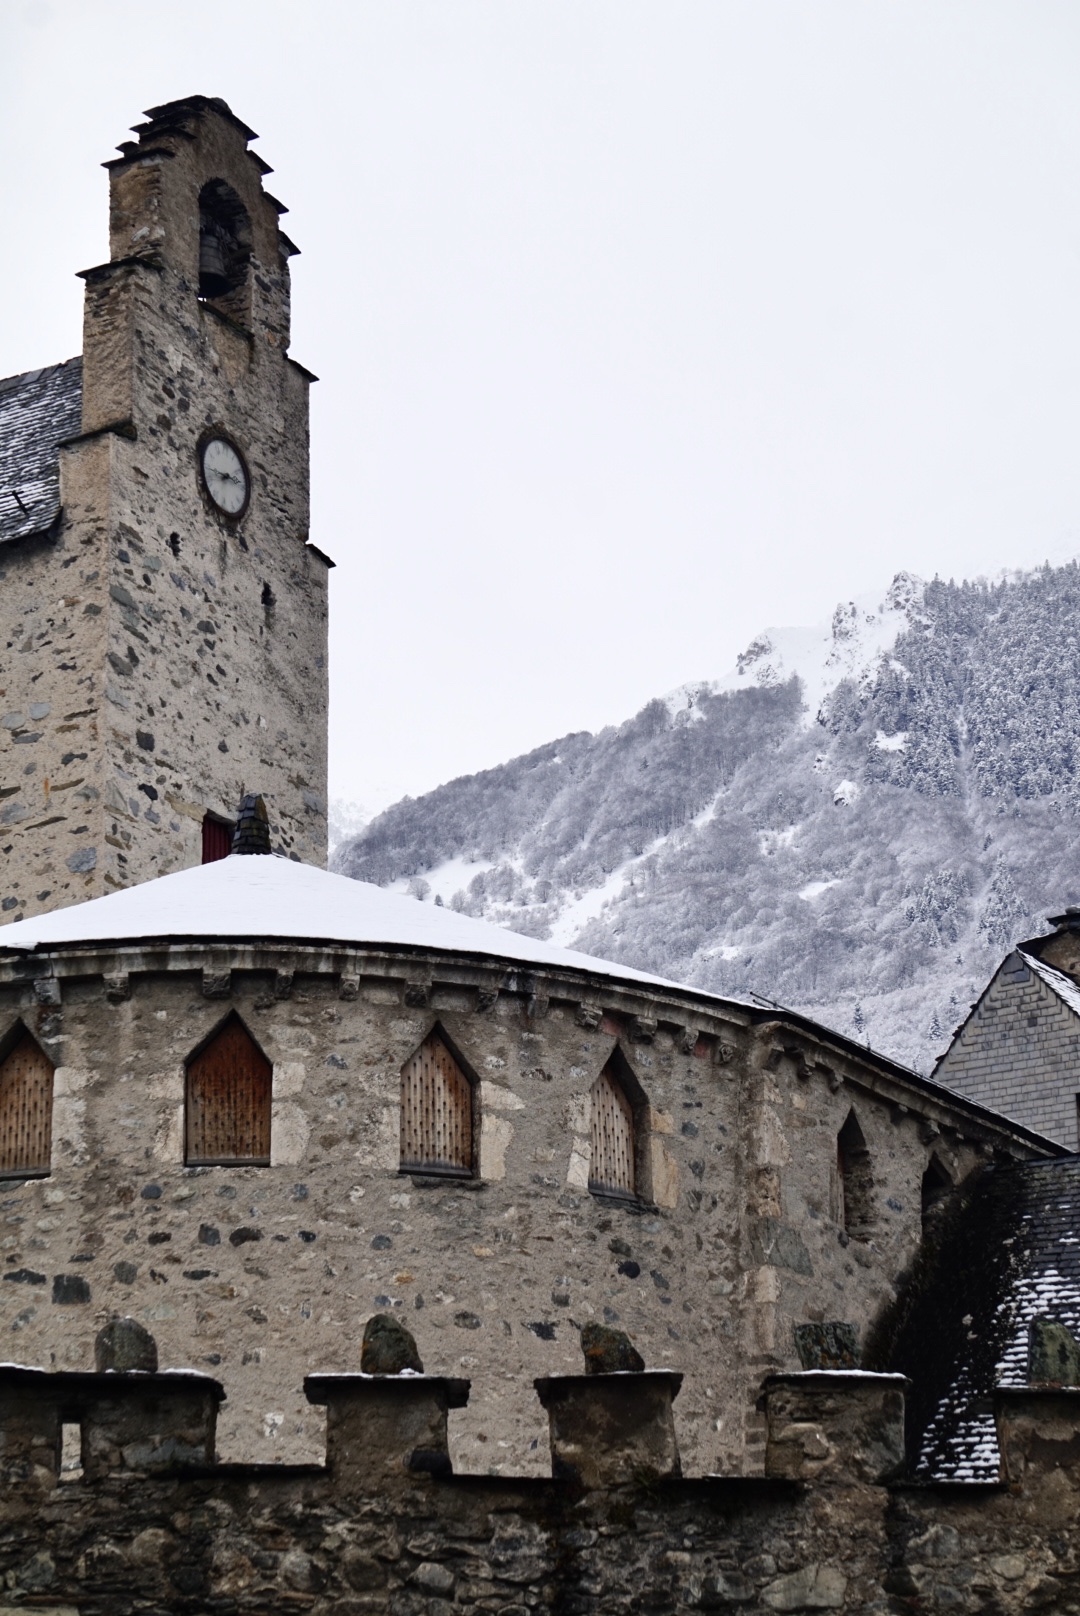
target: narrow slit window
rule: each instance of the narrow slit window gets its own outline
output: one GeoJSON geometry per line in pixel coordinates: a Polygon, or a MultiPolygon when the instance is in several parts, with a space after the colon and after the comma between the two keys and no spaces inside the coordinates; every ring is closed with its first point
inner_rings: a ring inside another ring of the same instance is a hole
{"type": "Polygon", "coordinates": [[[595,1081],[591,1093],[591,1145],[589,1187],[592,1192],[627,1197],[636,1197],[637,1191],[635,1166],[636,1150],[634,1109],[610,1061],[595,1081]]]}
{"type": "Polygon", "coordinates": [[[79,1480],[83,1477],[81,1427],[78,1423],[63,1423],[61,1427],[61,1456],[59,1477],[62,1482],[79,1480]]]}
{"type": "Polygon", "coordinates": [[[871,1156],[860,1125],[853,1110],[848,1116],[837,1138],[837,1177],[838,1193],[837,1220],[854,1240],[868,1239],[874,1226],[874,1187],[871,1156]]]}
{"type": "Polygon", "coordinates": [[[29,1034],[22,1030],[0,1064],[0,1178],[47,1176],[51,1170],[51,1146],[53,1099],[53,1066],[29,1034]]]}
{"type": "Polygon", "coordinates": [[[921,1191],[922,1221],[924,1233],[932,1229],[947,1207],[953,1184],[951,1177],[936,1155],[932,1155],[922,1178],[921,1191]]]}
{"type": "Polygon", "coordinates": [[[235,827],[232,823],[207,813],[202,821],[202,863],[206,864],[228,857],[231,852],[233,835],[235,827]]]}
{"type": "Polygon", "coordinates": [[[188,1063],[186,1093],[186,1164],[191,1165],[270,1165],[272,1078],[272,1065],[235,1014],[188,1063]]]}
{"type": "Polygon", "coordinates": [[[474,1172],[474,1088],[468,1076],[438,1031],[432,1033],[403,1067],[401,1077],[401,1138],[400,1165],[403,1170],[469,1178],[474,1172]]]}

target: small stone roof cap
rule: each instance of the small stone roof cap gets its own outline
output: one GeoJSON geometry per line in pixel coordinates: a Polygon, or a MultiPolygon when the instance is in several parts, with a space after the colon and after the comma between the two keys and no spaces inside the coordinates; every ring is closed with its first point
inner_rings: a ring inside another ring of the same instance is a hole
{"type": "Polygon", "coordinates": [[[80,432],[82,405],[82,358],[78,357],[57,365],[0,380],[0,543],[46,533],[53,527],[60,510],[59,463],[58,444],[80,432]]]}

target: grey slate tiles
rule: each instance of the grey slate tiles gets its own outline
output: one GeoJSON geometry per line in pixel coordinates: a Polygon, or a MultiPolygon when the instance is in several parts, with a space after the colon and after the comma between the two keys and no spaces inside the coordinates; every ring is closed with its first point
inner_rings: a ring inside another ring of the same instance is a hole
{"type": "Polygon", "coordinates": [[[992,1403],[994,1386],[1021,1387],[1027,1384],[1029,1328],[1034,1319],[1053,1319],[1080,1338],[1080,1156],[990,1170],[965,1194],[949,1223],[911,1273],[894,1314],[892,1344],[884,1358],[888,1368],[908,1374],[913,1381],[908,1408],[909,1463],[918,1479],[996,1482],[1000,1465],[992,1403]]]}
{"type": "Polygon", "coordinates": [[[0,380],[0,543],[48,531],[56,518],[60,507],[58,443],[80,432],[82,396],[82,359],[78,357],[64,363],[0,380]]]}

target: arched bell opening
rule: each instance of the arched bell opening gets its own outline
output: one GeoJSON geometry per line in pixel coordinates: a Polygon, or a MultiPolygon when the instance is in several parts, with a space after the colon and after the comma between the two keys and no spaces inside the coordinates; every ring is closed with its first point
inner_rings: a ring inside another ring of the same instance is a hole
{"type": "Polygon", "coordinates": [[[936,1154],[930,1157],[921,1182],[921,1202],[922,1224],[924,1236],[933,1230],[947,1206],[954,1184],[951,1176],[936,1154]]]}
{"type": "Polygon", "coordinates": [[[199,196],[199,297],[220,307],[232,317],[249,324],[248,286],[252,239],[249,215],[238,195],[225,181],[215,179],[204,185],[199,196]]]}

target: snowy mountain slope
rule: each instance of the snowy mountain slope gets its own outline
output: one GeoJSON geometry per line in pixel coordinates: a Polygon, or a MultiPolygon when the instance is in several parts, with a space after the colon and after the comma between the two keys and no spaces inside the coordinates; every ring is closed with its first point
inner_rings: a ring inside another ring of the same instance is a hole
{"type": "Polygon", "coordinates": [[[881,597],[843,604],[824,629],[770,631],[757,637],[729,676],[657,699],[617,729],[578,734],[384,812],[337,853],[336,868],[508,926],[721,993],[755,991],[807,1012],[925,1070],[1006,948],[1080,893],[1080,574],[1072,563],[986,584],[926,583],[901,574],[881,597]]]}
{"type": "Polygon", "coordinates": [[[887,591],[867,594],[837,606],[829,622],[812,627],[769,628],[757,635],[737,660],[736,667],[720,680],[704,686],[687,685],[666,698],[673,713],[681,706],[690,705],[698,692],[725,693],[756,687],[774,687],[797,675],[801,681],[806,725],[813,724],[825,699],[842,679],[851,679],[861,686],[873,678],[881,659],[893,648],[898,635],[919,622],[926,584],[910,573],[897,574],[887,591]]]}

